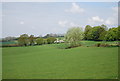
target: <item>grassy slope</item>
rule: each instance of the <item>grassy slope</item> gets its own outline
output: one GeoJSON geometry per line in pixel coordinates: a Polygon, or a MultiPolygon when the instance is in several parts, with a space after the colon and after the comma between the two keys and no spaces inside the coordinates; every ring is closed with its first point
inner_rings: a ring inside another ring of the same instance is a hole
{"type": "Polygon", "coordinates": [[[8,79],[12,78],[13,79],[27,78],[32,79],[51,78],[72,79],[95,79],[95,78],[99,79],[103,78],[106,79],[110,79],[118,77],[117,76],[118,69],[117,66],[117,57],[118,51],[117,47],[112,47],[106,48],[108,47],[103,48],[97,47],[81,47],[70,49],[58,49],[57,50],[56,45],[45,45],[41,46],[23,47],[15,47],[7,48],[3,48],[3,78],[6,79],[6,78],[8,79]]]}

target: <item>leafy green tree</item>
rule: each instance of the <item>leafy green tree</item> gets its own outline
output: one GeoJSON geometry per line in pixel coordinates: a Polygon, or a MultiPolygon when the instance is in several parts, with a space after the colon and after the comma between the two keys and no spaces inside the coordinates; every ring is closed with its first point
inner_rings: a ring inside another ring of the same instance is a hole
{"type": "Polygon", "coordinates": [[[118,39],[118,28],[110,28],[105,36],[105,40],[110,41],[114,41],[118,39]]]}
{"type": "Polygon", "coordinates": [[[53,42],[57,39],[54,37],[48,37],[47,39],[47,43],[50,44],[55,43],[53,42]]]}
{"type": "Polygon", "coordinates": [[[37,38],[36,41],[37,45],[41,45],[45,43],[44,42],[43,38],[37,38]]]}
{"type": "Polygon", "coordinates": [[[104,32],[101,32],[99,39],[100,40],[104,41],[105,40],[105,36],[107,33],[107,31],[102,31],[104,32]]]}
{"type": "Polygon", "coordinates": [[[74,28],[70,28],[67,32],[65,36],[65,42],[71,46],[69,47],[73,47],[81,45],[80,44],[80,42],[83,38],[83,32],[81,28],[79,27],[72,27],[74,28]]]}
{"type": "Polygon", "coordinates": [[[44,44],[48,44],[46,37],[45,39],[43,39],[44,44]]]}
{"type": "Polygon", "coordinates": [[[118,34],[118,39],[120,42],[120,26],[118,26],[118,31],[117,36],[118,34]]]}
{"type": "Polygon", "coordinates": [[[89,31],[93,28],[89,25],[88,24],[85,28],[84,35],[84,39],[87,40],[88,40],[89,37],[88,36],[89,31]]]}
{"type": "Polygon", "coordinates": [[[29,45],[29,38],[28,40],[29,36],[26,34],[22,34],[24,35],[20,35],[20,38],[19,36],[18,41],[19,45],[24,45],[25,46],[29,45]]]}
{"type": "Polygon", "coordinates": [[[96,26],[94,27],[89,31],[87,36],[88,38],[88,40],[96,40],[94,41],[99,40],[101,39],[99,38],[103,38],[99,36],[101,36],[104,35],[101,33],[104,32],[105,34],[105,28],[104,28],[100,26],[96,26]],[[102,35],[101,35],[101,34],[102,34],[102,35]]]}
{"type": "Polygon", "coordinates": [[[30,45],[34,45],[35,43],[35,39],[34,35],[30,35],[29,39],[30,45]]]}
{"type": "Polygon", "coordinates": [[[99,40],[105,40],[105,36],[107,33],[108,28],[107,27],[107,26],[103,24],[101,25],[102,31],[100,33],[99,40]]]}
{"type": "Polygon", "coordinates": [[[105,29],[107,32],[108,29],[106,25],[102,24],[101,27],[105,29]]]}

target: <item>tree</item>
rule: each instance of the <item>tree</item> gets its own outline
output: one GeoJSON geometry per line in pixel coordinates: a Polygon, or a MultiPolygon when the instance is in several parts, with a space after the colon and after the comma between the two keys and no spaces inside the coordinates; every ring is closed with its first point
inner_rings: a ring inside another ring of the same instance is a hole
{"type": "Polygon", "coordinates": [[[110,28],[105,36],[105,40],[110,41],[114,41],[118,39],[118,28],[110,28]]]}
{"type": "Polygon", "coordinates": [[[117,36],[118,34],[118,39],[120,42],[120,26],[118,26],[118,31],[117,36]]]}
{"type": "Polygon", "coordinates": [[[104,41],[105,40],[105,36],[107,33],[107,31],[102,31],[104,32],[101,32],[99,39],[100,40],[104,41]]]}
{"type": "Polygon", "coordinates": [[[53,42],[57,39],[54,37],[48,37],[47,39],[47,43],[50,44],[55,43],[53,42]]]}
{"type": "Polygon", "coordinates": [[[107,33],[108,28],[107,27],[107,26],[103,24],[101,25],[102,31],[100,33],[99,40],[105,40],[105,36],[107,33]]]}
{"type": "Polygon", "coordinates": [[[29,39],[30,45],[34,45],[35,41],[34,43],[35,39],[34,35],[30,35],[29,39]]]}
{"type": "Polygon", "coordinates": [[[102,24],[101,27],[105,29],[107,32],[108,29],[106,25],[102,24]]]}
{"type": "Polygon", "coordinates": [[[37,38],[36,41],[37,45],[41,45],[44,44],[43,38],[37,38]]]}
{"type": "Polygon", "coordinates": [[[67,32],[65,36],[65,42],[71,46],[69,47],[73,47],[81,45],[80,44],[80,42],[83,38],[83,32],[81,28],[79,27],[72,27],[74,28],[70,28],[67,32]]]}
{"type": "Polygon", "coordinates": [[[96,40],[100,40],[100,36],[102,36],[103,35],[102,32],[105,32],[105,28],[102,27],[100,26],[96,26],[92,28],[88,33],[88,35],[87,35],[88,40],[95,40],[96,41],[96,40]],[[102,34],[102,35],[101,35],[102,34]]]}
{"type": "Polygon", "coordinates": [[[89,31],[93,28],[89,25],[88,24],[85,28],[84,35],[84,39],[87,40],[88,40],[89,37],[88,36],[89,31]]]}
{"type": "Polygon", "coordinates": [[[43,39],[44,44],[48,44],[46,37],[45,39],[43,39]]]}
{"type": "Polygon", "coordinates": [[[28,40],[29,36],[26,34],[22,34],[24,35],[20,35],[20,37],[18,39],[18,43],[21,45],[27,46],[29,43],[29,38],[28,40]]]}

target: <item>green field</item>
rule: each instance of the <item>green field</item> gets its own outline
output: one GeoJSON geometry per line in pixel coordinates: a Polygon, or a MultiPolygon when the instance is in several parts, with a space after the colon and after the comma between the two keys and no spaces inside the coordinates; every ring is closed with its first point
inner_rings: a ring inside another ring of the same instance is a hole
{"type": "Polygon", "coordinates": [[[2,48],[3,52],[2,56],[3,62],[3,76],[2,74],[3,79],[114,79],[118,77],[118,48],[116,47],[85,47],[85,46],[69,49],[58,49],[59,44],[52,44],[48,45],[35,46],[21,47],[12,47],[2,48]]]}
{"type": "Polygon", "coordinates": [[[0,48],[0,80],[2,80],[2,48],[0,48]]]}

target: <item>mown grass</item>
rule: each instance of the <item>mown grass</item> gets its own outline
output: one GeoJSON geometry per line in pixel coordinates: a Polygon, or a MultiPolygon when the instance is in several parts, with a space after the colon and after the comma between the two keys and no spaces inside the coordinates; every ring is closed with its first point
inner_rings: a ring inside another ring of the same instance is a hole
{"type": "Polygon", "coordinates": [[[13,47],[3,48],[3,79],[113,79],[117,78],[118,74],[117,75],[118,69],[118,48],[116,47],[80,47],[69,49],[60,49],[56,48],[61,44],[52,44],[48,45],[35,46],[23,47],[13,47]]]}
{"type": "Polygon", "coordinates": [[[119,41],[81,41],[80,43],[84,46],[93,46],[98,43],[108,44],[113,45],[113,44],[117,44],[119,41]]]}
{"type": "Polygon", "coordinates": [[[0,48],[0,80],[2,80],[2,48],[0,48]]]}
{"type": "MultiPolygon", "coordinates": [[[[86,47],[95,47],[95,45],[99,43],[102,44],[117,45],[119,41],[80,41],[81,46],[86,47]]],[[[64,43],[59,44],[55,45],[58,47],[56,48],[64,49],[68,47],[69,47],[69,45],[64,43]]]]}

